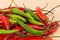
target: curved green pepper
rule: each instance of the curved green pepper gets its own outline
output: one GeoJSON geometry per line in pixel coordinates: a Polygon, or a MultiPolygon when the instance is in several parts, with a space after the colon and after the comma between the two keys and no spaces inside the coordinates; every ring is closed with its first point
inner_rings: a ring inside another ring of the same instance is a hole
{"type": "Polygon", "coordinates": [[[16,23],[16,21],[11,19],[9,19],[9,22],[12,23],[16,23]]]}
{"type": "Polygon", "coordinates": [[[32,23],[30,24],[41,25],[45,25],[43,23],[36,21],[33,19],[28,19],[28,22],[32,23]]]}
{"type": "Polygon", "coordinates": [[[32,19],[30,16],[26,15],[27,14],[17,8],[11,8],[11,10],[13,13],[18,14],[24,17],[32,19]]]}
{"type": "Polygon", "coordinates": [[[40,21],[39,17],[29,9],[25,7],[27,6],[24,5],[24,2],[23,4],[25,11],[31,15],[35,20],[40,21]]]}
{"type": "Polygon", "coordinates": [[[35,20],[40,21],[39,16],[38,18],[37,14],[33,13],[31,10],[27,9],[26,8],[26,12],[30,14],[35,20]]]}
{"type": "Polygon", "coordinates": [[[11,17],[17,18],[24,22],[26,22],[26,19],[18,15],[12,14],[8,15],[11,17]]]}
{"type": "Polygon", "coordinates": [[[13,18],[11,19],[15,19],[13,20],[17,21],[17,23],[27,30],[29,32],[33,34],[34,35],[39,36],[43,35],[45,31],[43,30],[39,30],[41,31],[33,29],[29,27],[21,21],[17,19],[13,18]]]}
{"type": "Polygon", "coordinates": [[[28,15],[31,19],[35,19],[28,13],[25,14],[28,15]]]}
{"type": "Polygon", "coordinates": [[[0,29],[0,34],[6,34],[15,33],[19,31],[17,30],[6,30],[0,29]]]}

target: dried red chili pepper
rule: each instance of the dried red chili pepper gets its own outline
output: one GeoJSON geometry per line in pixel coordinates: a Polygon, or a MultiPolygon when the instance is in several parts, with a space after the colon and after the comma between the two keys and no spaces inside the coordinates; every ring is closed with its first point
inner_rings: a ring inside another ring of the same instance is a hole
{"type": "Polygon", "coordinates": [[[10,27],[9,21],[8,20],[5,16],[1,15],[0,16],[0,21],[1,19],[3,23],[7,29],[10,27]]]}

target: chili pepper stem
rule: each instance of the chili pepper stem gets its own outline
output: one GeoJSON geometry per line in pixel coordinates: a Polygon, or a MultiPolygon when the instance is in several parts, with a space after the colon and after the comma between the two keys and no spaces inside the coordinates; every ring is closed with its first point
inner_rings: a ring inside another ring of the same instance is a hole
{"type": "Polygon", "coordinates": [[[17,33],[19,37],[23,37],[21,33],[19,32],[17,32],[17,33]]]}
{"type": "Polygon", "coordinates": [[[47,3],[46,6],[41,9],[41,10],[45,9],[48,5],[47,3]]]}
{"type": "Polygon", "coordinates": [[[53,10],[58,7],[60,7],[60,5],[59,5],[57,6],[56,6],[49,11],[44,15],[46,15],[53,10]]]}
{"type": "MultiPolygon", "coordinates": [[[[54,18],[54,16],[53,16],[50,22],[51,24],[54,18]]],[[[50,26],[50,24],[47,29],[46,30],[46,31],[49,30],[50,26]]]]}
{"type": "Polygon", "coordinates": [[[42,36],[45,38],[60,38],[60,36],[42,36]]]}
{"type": "Polygon", "coordinates": [[[57,21],[59,24],[60,20],[57,21]]]}

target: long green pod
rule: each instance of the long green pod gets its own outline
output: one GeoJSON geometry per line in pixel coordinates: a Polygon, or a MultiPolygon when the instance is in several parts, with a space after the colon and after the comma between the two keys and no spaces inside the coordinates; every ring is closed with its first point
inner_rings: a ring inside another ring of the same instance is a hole
{"type": "Polygon", "coordinates": [[[28,22],[32,23],[30,24],[40,25],[44,25],[44,24],[33,19],[28,19],[28,22]]]}
{"type": "Polygon", "coordinates": [[[38,18],[37,14],[33,13],[31,10],[27,9],[26,8],[26,12],[28,12],[35,20],[40,21],[39,16],[38,18]]]}
{"type": "Polygon", "coordinates": [[[25,11],[31,15],[35,20],[40,21],[39,17],[29,9],[25,7],[27,6],[24,5],[24,2],[23,4],[25,11]]]}
{"type": "Polygon", "coordinates": [[[9,34],[18,32],[18,30],[6,30],[0,29],[0,34],[9,34]]]}
{"type": "Polygon", "coordinates": [[[26,19],[18,15],[12,14],[11,14],[8,16],[15,18],[17,18],[24,22],[26,22],[26,19]]]}
{"type": "Polygon", "coordinates": [[[26,16],[27,14],[30,18],[35,19],[28,13],[26,13],[26,16]]]}
{"type": "Polygon", "coordinates": [[[32,19],[32,18],[27,15],[25,15],[27,14],[17,8],[11,8],[11,12],[16,13],[14,14],[18,14],[24,17],[32,19]]]}
{"type": "Polygon", "coordinates": [[[9,19],[9,22],[12,23],[16,23],[16,21],[12,19],[9,19]]]}
{"type": "Polygon", "coordinates": [[[12,18],[16,21],[17,21],[17,23],[27,30],[29,32],[33,34],[34,35],[39,36],[43,35],[45,31],[43,30],[39,30],[41,31],[33,29],[29,27],[21,21],[17,19],[12,18]]]}

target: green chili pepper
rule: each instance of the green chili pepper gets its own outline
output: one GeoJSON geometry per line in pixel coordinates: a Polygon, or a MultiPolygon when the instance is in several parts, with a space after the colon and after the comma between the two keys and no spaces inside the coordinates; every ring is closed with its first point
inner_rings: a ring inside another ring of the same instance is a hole
{"type": "Polygon", "coordinates": [[[43,35],[45,31],[43,30],[39,30],[41,31],[33,29],[29,27],[21,21],[17,19],[13,18],[11,19],[15,19],[13,20],[17,21],[17,23],[27,30],[29,32],[33,34],[34,35],[39,36],[43,35]]]}
{"type": "Polygon", "coordinates": [[[24,22],[26,22],[26,19],[18,15],[12,14],[8,15],[11,17],[17,18],[24,22]]]}
{"type": "Polygon", "coordinates": [[[28,13],[26,13],[26,16],[27,14],[30,18],[35,19],[28,13]]]}
{"type": "Polygon", "coordinates": [[[11,19],[9,19],[10,23],[16,23],[16,21],[11,19]]]}
{"type": "Polygon", "coordinates": [[[35,20],[40,21],[39,17],[29,9],[27,8],[26,7],[23,2],[24,10],[25,8],[26,12],[30,14],[35,20]]]}
{"type": "Polygon", "coordinates": [[[0,34],[6,34],[15,33],[19,31],[17,30],[6,30],[0,29],[0,34]]]}
{"type": "Polygon", "coordinates": [[[30,24],[41,25],[45,25],[43,23],[36,21],[33,19],[28,19],[28,22],[32,23],[30,24]]]}
{"type": "Polygon", "coordinates": [[[27,11],[35,20],[40,21],[39,17],[34,13],[30,10],[28,9],[26,9],[26,13],[27,11]]]}
{"type": "Polygon", "coordinates": [[[31,16],[25,15],[27,14],[17,8],[11,8],[11,11],[16,14],[18,14],[24,17],[32,19],[34,18],[29,17],[31,16]]]}

